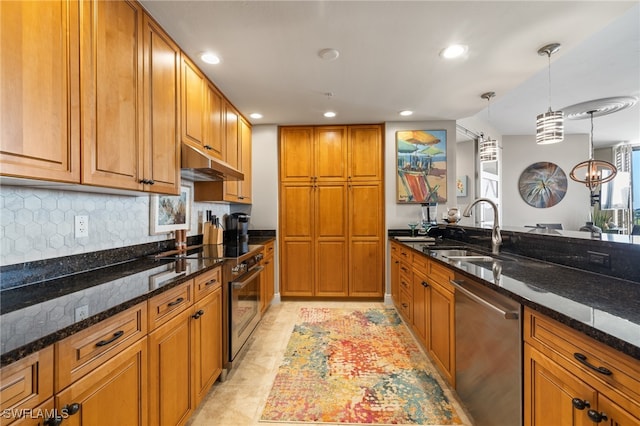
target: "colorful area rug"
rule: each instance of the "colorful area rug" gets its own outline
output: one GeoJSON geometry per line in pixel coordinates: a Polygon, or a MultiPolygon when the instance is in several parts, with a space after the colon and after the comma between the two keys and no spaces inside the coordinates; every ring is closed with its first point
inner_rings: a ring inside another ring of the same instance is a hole
{"type": "Polygon", "coordinates": [[[462,423],[454,408],[435,379],[431,365],[417,345],[394,309],[347,310],[324,308],[301,308],[299,321],[295,326],[261,417],[261,421],[369,424],[398,424],[449,425],[462,423]]]}

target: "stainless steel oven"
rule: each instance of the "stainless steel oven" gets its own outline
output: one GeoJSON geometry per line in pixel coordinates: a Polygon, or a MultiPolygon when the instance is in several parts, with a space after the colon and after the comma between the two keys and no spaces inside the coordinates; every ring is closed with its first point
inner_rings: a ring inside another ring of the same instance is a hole
{"type": "Polygon", "coordinates": [[[265,268],[259,264],[263,254],[260,252],[234,264],[228,261],[227,274],[225,278],[228,292],[228,330],[229,334],[228,351],[228,359],[229,367],[261,319],[260,279],[261,271],[265,268]]]}

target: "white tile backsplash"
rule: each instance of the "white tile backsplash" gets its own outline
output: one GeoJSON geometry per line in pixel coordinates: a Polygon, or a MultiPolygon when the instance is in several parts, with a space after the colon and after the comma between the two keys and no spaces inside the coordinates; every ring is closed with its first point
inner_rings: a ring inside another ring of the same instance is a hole
{"type": "MultiPolygon", "coordinates": [[[[150,195],[128,196],[45,189],[20,186],[0,186],[0,266],[71,255],[164,240],[173,238],[172,234],[150,235],[149,211],[150,195]],[[76,215],[85,215],[89,217],[89,238],[74,238],[74,219],[76,215]]],[[[192,202],[189,236],[199,234],[198,211],[212,210],[215,215],[221,217],[230,212],[229,204],[192,202]]],[[[188,181],[182,185],[193,186],[188,181]]]]}

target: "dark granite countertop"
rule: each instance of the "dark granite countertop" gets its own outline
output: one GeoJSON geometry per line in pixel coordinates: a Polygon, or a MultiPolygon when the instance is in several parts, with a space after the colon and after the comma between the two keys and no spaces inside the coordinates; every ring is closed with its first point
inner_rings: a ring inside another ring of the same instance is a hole
{"type": "MultiPolygon", "coordinates": [[[[640,359],[640,283],[625,280],[504,252],[500,254],[495,262],[484,262],[452,260],[442,256],[444,252],[437,248],[447,245],[462,245],[457,241],[444,241],[435,246],[426,246],[420,243],[400,242],[408,247],[431,258],[455,270],[460,275],[468,277],[533,309],[540,312],[636,359],[640,359]]],[[[491,255],[482,248],[467,246],[471,249],[491,255]]]]}
{"type": "MultiPolygon", "coordinates": [[[[189,257],[178,260],[171,257],[154,259],[146,255],[129,261],[123,261],[103,267],[28,284],[3,289],[0,294],[0,366],[4,366],[137,304],[226,262],[223,257],[189,257]],[[78,319],[77,308],[86,306],[88,313],[87,319],[78,319]]],[[[250,251],[261,248],[260,241],[268,241],[274,237],[265,236],[251,240],[250,251]]],[[[210,248],[206,246],[188,254],[201,253],[210,248]]],[[[54,258],[51,263],[57,263],[54,258]]]]}

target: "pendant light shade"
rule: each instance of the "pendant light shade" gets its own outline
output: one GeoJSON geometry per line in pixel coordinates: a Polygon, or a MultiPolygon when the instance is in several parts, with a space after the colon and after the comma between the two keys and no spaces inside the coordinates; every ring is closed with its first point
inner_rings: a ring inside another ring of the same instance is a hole
{"type": "MultiPolygon", "coordinates": [[[[479,158],[482,163],[497,161],[498,149],[498,145],[497,140],[493,139],[490,137],[484,138],[484,134],[481,134],[478,147],[479,151],[479,158]]],[[[495,96],[495,92],[491,91],[482,94],[480,98],[488,100],[488,119],[490,123],[490,100],[495,96]]]]}
{"type": "Polygon", "coordinates": [[[564,132],[563,125],[564,119],[562,111],[552,111],[551,108],[546,113],[538,114],[536,122],[536,142],[540,145],[557,143],[563,141],[564,137],[564,132]]]}
{"type": "Polygon", "coordinates": [[[601,160],[593,160],[593,115],[595,111],[589,111],[591,122],[591,127],[589,143],[589,150],[590,156],[589,160],[581,162],[574,166],[570,173],[570,178],[577,182],[584,183],[592,192],[601,184],[613,180],[617,173],[617,168],[611,163],[601,160]]]}
{"type": "Polygon", "coordinates": [[[548,111],[537,116],[536,125],[536,140],[537,144],[551,144],[563,141],[564,137],[563,123],[564,119],[562,111],[553,111],[551,107],[551,63],[550,59],[552,54],[557,52],[560,48],[560,43],[553,43],[541,47],[538,51],[538,55],[547,55],[549,62],[548,69],[549,91],[549,107],[548,111]]]}
{"type": "Polygon", "coordinates": [[[497,141],[494,139],[484,139],[482,136],[479,143],[479,156],[481,162],[488,162],[497,161],[497,150],[498,152],[497,141]]]}

